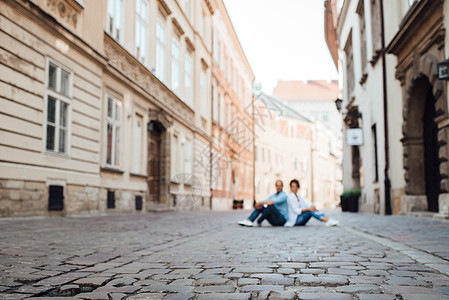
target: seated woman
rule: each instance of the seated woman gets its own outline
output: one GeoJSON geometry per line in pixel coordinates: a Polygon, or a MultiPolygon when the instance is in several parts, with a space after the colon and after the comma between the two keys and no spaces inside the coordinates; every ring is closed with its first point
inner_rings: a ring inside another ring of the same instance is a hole
{"type": "Polygon", "coordinates": [[[339,222],[335,220],[330,219],[321,212],[316,209],[312,204],[306,202],[298,193],[300,187],[299,180],[293,179],[290,183],[291,194],[288,197],[288,215],[289,213],[288,221],[283,225],[286,227],[299,226],[303,226],[313,217],[325,223],[326,226],[336,226],[339,222]]]}

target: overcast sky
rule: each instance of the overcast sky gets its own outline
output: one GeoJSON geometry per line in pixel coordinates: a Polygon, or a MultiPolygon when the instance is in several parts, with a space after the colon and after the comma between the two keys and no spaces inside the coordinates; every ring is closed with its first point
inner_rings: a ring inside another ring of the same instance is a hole
{"type": "Polygon", "coordinates": [[[266,93],[271,93],[278,80],[294,80],[337,79],[337,72],[326,45],[324,37],[324,0],[224,0],[235,29],[258,82],[262,83],[262,88],[266,93]]]}

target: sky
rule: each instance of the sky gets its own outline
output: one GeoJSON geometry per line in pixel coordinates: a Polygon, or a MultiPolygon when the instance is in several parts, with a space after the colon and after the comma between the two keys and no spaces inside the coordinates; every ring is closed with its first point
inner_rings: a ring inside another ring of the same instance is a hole
{"type": "Polygon", "coordinates": [[[324,0],[224,0],[226,7],[243,48],[258,82],[262,84],[262,90],[271,94],[278,80],[311,80],[322,79],[329,80],[338,78],[336,69],[326,45],[324,35],[324,0]]]}

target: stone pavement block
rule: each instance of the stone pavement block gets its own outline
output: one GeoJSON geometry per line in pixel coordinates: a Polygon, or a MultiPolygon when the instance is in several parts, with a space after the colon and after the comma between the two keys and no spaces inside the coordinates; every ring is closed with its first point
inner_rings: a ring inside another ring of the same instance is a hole
{"type": "Polygon", "coordinates": [[[396,298],[396,297],[392,295],[376,294],[357,294],[357,295],[359,298],[359,300],[395,300],[396,298]]]}
{"type": "Polygon", "coordinates": [[[383,293],[382,288],[376,285],[360,284],[353,284],[355,285],[350,285],[338,287],[335,290],[339,292],[356,293],[363,293],[361,292],[368,293],[383,293]]]}
{"type": "Polygon", "coordinates": [[[323,269],[311,268],[309,269],[302,269],[299,271],[303,274],[314,274],[316,275],[320,274],[324,274],[325,272],[325,270],[323,269]]]}
{"type": "Polygon", "coordinates": [[[306,265],[305,263],[301,263],[285,262],[280,262],[282,263],[277,263],[284,268],[289,268],[298,269],[302,269],[306,267],[306,265]]]}
{"type": "Polygon", "coordinates": [[[380,284],[384,282],[386,280],[382,277],[376,276],[350,276],[349,278],[349,282],[352,284],[380,284]]]}
{"type": "Polygon", "coordinates": [[[295,292],[291,291],[272,291],[269,293],[268,300],[291,300],[296,298],[296,296],[295,292]]]}
{"type": "Polygon", "coordinates": [[[87,278],[82,278],[75,281],[74,284],[85,286],[91,286],[95,287],[100,286],[104,284],[110,280],[110,278],[108,277],[85,277],[87,278]]]}
{"type": "Polygon", "coordinates": [[[199,273],[203,270],[201,269],[175,269],[169,274],[181,274],[194,275],[199,273]]]}
{"type": "Polygon", "coordinates": [[[294,278],[289,278],[284,277],[280,278],[262,278],[261,283],[263,285],[293,285],[294,283],[294,278]]]}
{"type": "Polygon", "coordinates": [[[194,289],[195,292],[202,293],[226,293],[233,292],[235,291],[235,287],[230,285],[212,285],[208,286],[199,286],[194,289]]]}
{"type": "Polygon", "coordinates": [[[233,272],[238,273],[272,273],[274,269],[265,267],[259,267],[255,266],[253,267],[239,267],[234,269],[233,272]]]}
{"type": "Polygon", "coordinates": [[[225,274],[231,272],[232,268],[209,268],[211,269],[206,269],[201,273],[204,274],[225,274]]]}
{"type": "Polygon", "coordinates": [[[243,277],[245,275],[242,273],[238,273],[232,272],[230,273],[229,273],[222,275],[226,278],[235,279],[243,277]]]}
{"type": "Polygon", "coordinates": [[[127,295],[128,294],[118,293],[109,293],[109,300],[119,300],[124,299],[127,295]]]}
{"type": "Polygon", "coordinates": [[[137,279],[133,278],[126,277],[124,278],[120,278],[114,279],[108,282],[107,285],[118,286],[130,285],[137,281],[137,279]]]}
{"type": "Polygon", "coordinates": [[[403,294],[401,295],[403,300],[438,300],[449,299],[449,297],[437,294],[403,294]]]}
{"type": "Polygon", "coordinates": [[[280,285],[245,285],[247,286],[242,286],[240,289],[240,291],[245,292],[249,292],[268,291],[284,291],[284,287],[280,285]]]}
{"type": "Polygon", "coordinates": [[[386,284],[392,285],[396,285],[415,286],[429,286],[430,284],[425,281],[421,281],[408,277],[402,277],[392,276],[388,276],[386,282],[386,284]]]}
{"type": "Polygon", "coordinates": [[[389,273],[395,276],[406,277],[415,277],[419,275],[415,272],[407,271],[402,271],[390,270],[389,273]]]}
{"type": "Polygon", "coordinates": [[[142,288],[141,286],[121,286],[117,287],[113,286],[101,286],[96,289],[95,292],[99,292],[118,293],[123,293],[130,294],[134,293],[142,288]]]}
{"type": "Polygon", "coordinates": [[[30,296],[30,294],[18,294],[20,293],[10,294],[0,293],[0,299],[5,300],[11,300],[22,299],[29,298],[30,296]]]}
{"type": "Polygon", "coordinates": [[[280,268],[276,270],[277,273],[284,274],[294,274],[295,272],[295,270],[291,268],[280,268]]]}
{"type": "Polygon", "coordinates": [[[239,286],[244,285],[255,284],[259,284],[259,279],[255,278],[241,278],[238,280],[238,284],[239,286]]]}
{"type": "Polygon", "coordinates": [[[172,285],[193,285],[195,281],[196,280],[190,279],[177,279],[173,281],[169,284],[172,285]]]}
{"type": "Polygon", "coordinates": [[[144,293],[147,292],[156,292],[175,293],[188,293],[193,291],[194,287],[192,286],[186,286],[166,285],[156,285],[152,286],[143,286],[141,290],[139,291],[144,293]]]}
{"type": "Polygon", "coordinates": [[[15,290],[16,293],[38,294],[44,293],[49,291],[53,289],[53,287],[45,286],[40,286],[24,285],[15,290]]]}
{"type": "Polygon", "coordinates": [[[73,296],[79,293],[80,293],[81,290],[79,286],[74,284],[68,284],[70,285],[65,285],[59,288],[58,294],[61,296],[73,296]]]}
{"type": "Polygon", "coordinates": [[[203,278],[196,280],[196,284],[199,285],[203,285],[224,284],[230,280],[226,278],[217,277],[213,277],[215,278],[203,278]]]}
{"type": "Polygon", "coordinates": [[[389,285],[383,285],[382,287],[387,294],[399,294],[403,295],[408,294],[431,294],[435,293],[433,289],[424,287],[403,286],[389,285]]]}
{"type": "Polygon", "coordinates": [[[327,272],[328,272],[328,274],[345,275],[349,276],[352,275],[356,275],[358,274],[357,271],[353,270],[342,269],[338,268],[329,268],[327,272]]]}
{"type": "Polygon", "coordinates": [[[81,293],[76,295],[75,298],[84,299],[100,300],[104,300],[109,299],[108,292],[90,292],[88,293],[81,293]]]}
{"type": "Polygon", "coordinates": [[[299,299],[304,300],[324,300],[322,299],[331,300],[352,300],[353,298],[352,296],[347,294],[327,293],[298,293],[297,295],[299,299]]]}
{"type": "Polygon", "coordinates": [[[216,294],[213,293],[209,294],[201,294],[197,296],[197,300],[250,300],[251,296],[251,294],[247,293],[236,293],[230,294],[222,293],[216,294]]]}
{"type": "Polygon", "coordinates": [[[387,271],[383,270],[361,270],[360,273],[361,273],[368,276],[387,276],[390,274],[387,271]]]}
{"type": "Polygon", "coordinates": [[[169,294],[163,299],[166,300],[192,300],[195,298],[195,294],[193,293],[180,293],[176,294],[169,294]]]}
{"type": "Polygon", "coordinates": [[[135,295],[134,295],[127,297],[127,300],[163,300],[165,296],[165,294],[161,293],[143,293],[135,295]]]}

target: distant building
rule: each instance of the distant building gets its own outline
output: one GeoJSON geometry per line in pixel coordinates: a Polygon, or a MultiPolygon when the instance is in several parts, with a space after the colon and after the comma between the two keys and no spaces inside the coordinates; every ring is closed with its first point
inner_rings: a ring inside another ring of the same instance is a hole
{"type": "Polygon", "coordinates": [[[273,96],[283,101],[309,119],[313,121],[317,121],[321,122],[340,136],[342,128],[342,119],[341,115],[336,108],[335,101],[339,95],[338,81],[334,80],[330,81],[322,80],[312,80],[308,81],[279,81],[273,91],[273,96]]]}
{"type": "Polygon", "coordinates": [[[255,142],[256,148],[255,152],[256,170],[255,182],[256,188],[256,200],[261,201],[274,192],[274,185],[276,180],[281,179],[284,183],[285,192],[289,192],[289,180],[296,178],[301,182],[301,195],[320,208],[335,208],[338,203],[338,197],[341,192],[341,169],[338,159],[338,153],[334,152],[331,146],[331,138],[333,134],[326,126],[318,122],[313,122],[281,101],[264,93],[255,94],[255,142]]]}
{"type": "Polygon", "coordinates": [[[417,0],[394,1],[378,0],[327,0],[325,4],[325,33],[330,52],[339,71],[342,90],[342,111],[344,115],[345,129],[362,128],[364,144],[356,146],[344,145],[344,185],[346,190],[361,189],[360,210],[367,212],[403,214],[430,212],[439,217],[449,217],[449,129],[448,125],[449,115],[448,81],[438,80],[437,64],[449,57],[449,34],[446,29],[449,23],[449,1],[417,0]]]}

